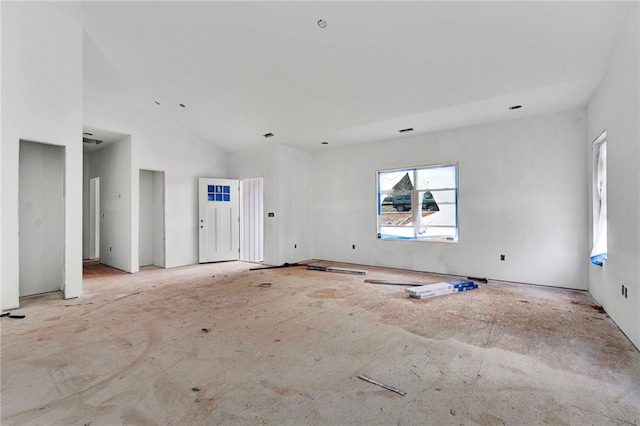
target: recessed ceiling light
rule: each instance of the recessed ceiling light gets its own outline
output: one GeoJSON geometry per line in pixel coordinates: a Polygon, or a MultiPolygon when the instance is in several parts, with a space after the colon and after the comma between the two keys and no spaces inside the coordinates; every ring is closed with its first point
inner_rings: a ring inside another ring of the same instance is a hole
{"type": "Polygon", "coordinates": [[[272,133],[267,133],[263,135],[263,137],[268,138],[270,138],[274,136],[274,134],[272,133]]]}
{"type": "Polygon", "coordinates": [[[401,129],[400,128],[399,133],[402,133],[414,131],[414,129],[412,128],[407,128],[403,129],[401,129]]]}
{"type": "Polygon", "coordinates": [[[185,108],[185,105],[181,103],[178,105],[183,108],[185,108]]]}
{"type": "Polygon", "coordinates": [[[317,23],[318,27],[323,28],[323,29],[327,27],[327,22],[325,20],[321,19],[317,21],[317,23]]]}
{"type": "Polygon", "coordinates": [[[326,145],[330,144],[329,143],[328,141],[324,141],[322,142],[321,143],[321,144],[326,145]]]}
{"type": "Polygon", "coordinates": [[[514,110],[522,108],[522,106],[520,105],[513,105],[515,106],[511,106],[510,105],[509,110],[514,110]]]}
{"type": "Polygon", "coordinates": [[[83,135],[92,136],[93,136],[93,133],[85,132],[83,132],[83,135]]]}

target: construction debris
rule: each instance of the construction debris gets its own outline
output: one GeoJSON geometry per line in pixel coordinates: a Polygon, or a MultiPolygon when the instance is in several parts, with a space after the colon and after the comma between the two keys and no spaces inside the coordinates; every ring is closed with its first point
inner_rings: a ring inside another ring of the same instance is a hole
{"type": "Polygon", "coordinates": [[[266,288],[271,287],[271,283],[265,282],[267,283],[262,283],[258,285],[259,287],[266,288]]]}
{"type": "Polygon", "coordinates": [[[458,279],[450,281],[410,288],[406,288],[405,291],[410,297],[420,299],[427,298],[464,291],[468,290],[477,289],[479,286],[472,281],[463,279],[458,279]]]}
{"type": "Polygon", "coordinates": [[[25,315],[12,314],[9,312],[5,312],[0,315],[0,317],[6,317],[16,319],[24,319],[25,317],[25,315]]]}
{"type": "Polygon", "coordinates": [[[390,285],[411,286],[422,286],[427,284],[427,283],[404,281],[381,280],[380,280],[366,279],[364,281],[365,283],[376,284],[390,285]]]}
{"type": "Polygon", "coordinates": [[[384,384],[368,377],[363,375],[359,375],[358,378],[371,383],[379,386],[386,389],[404,396],[406,395],[406,392],[402,390],[395,387],[384,384]]]}
{"type": "Polygon", "coordinates": [[[351,274],[364,275],[368,272],[366,270],[362,270],[345,268],[330,267],[326,266],[314,265],[307,265],[307,270],[313,270],[329,272],[344,273],[351,274]]]}
{"type": "Polygon", "coordinates": [[[284,263],[284,264],[277,266],[270,266],[254,268],[251,268],[250,271],[262,270],[271,269],[275,269],[293,267],[304,266],[308,266],[307,264],[301,263],[284,263]]]}

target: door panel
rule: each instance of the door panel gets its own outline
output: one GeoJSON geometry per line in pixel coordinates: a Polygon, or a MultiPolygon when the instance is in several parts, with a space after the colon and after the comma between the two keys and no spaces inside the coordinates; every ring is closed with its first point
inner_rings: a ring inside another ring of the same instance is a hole
{"type": "Polygon", "coordinates": [[[237,260],[239,256],[239,207],[238,180],[207,178],[199,178],[199,263],[233,260],[237,260]]]}
{"type": "Polygon", "coordinates": [[[259,262],[263,262],[263,178],[240,180],[240,259],[244,261],[259,262]]]}

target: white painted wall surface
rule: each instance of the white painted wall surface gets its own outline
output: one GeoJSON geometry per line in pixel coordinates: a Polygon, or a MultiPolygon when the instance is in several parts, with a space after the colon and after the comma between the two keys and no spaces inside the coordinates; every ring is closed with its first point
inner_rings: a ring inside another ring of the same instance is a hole
{"type": "Polygon", "coordinates": [[[285,224],[279,232],[280,240],[280,250],[281,263],[287,262],[292,263],[307,260],[313,257],[313,231],[314,227],[312,210],[313,192],[312,182],[313,168],[313,158],[311,153],[303,150],[282,145],[279,150],[279,210],[281,214],[281,223],[285,224]]]}
{"type": "Polygon", "coordinates": [[[164,206],[164,180],[165,182],[164,172],[154,171],[152,174],[152,203],[151,207],[152,211],[152,233],[153,237],[152,248],[152,264],[161,267],[165,267],[165,251],[164,206]]]}
{"type": "Polygon", "coordinates": [[[64,217],[64,160],[65,156],[64,147],[31,142],[21,141],[20,146],[19,195],[20,259],[20,296],[24,296],[62,290],[64,286],[64,232],[65,228],[64,217]]]}
{"type": "Polygon", "coordinates": [[[90,192],[89,169],[89,157],[87,154],[83,154],[83,255],[83,259],[90,259],[90,232],[90,192]]]}
{"type": "Polygon", "coordinates": [[[132,208],[131,183],[132,179],[131,170],[131,137],[127,136],[121,140],[107,146],[95,152],[90,155],[90,178],[100,177],[100,263],[128,272],[133,272],[131,247],[132,231],[131,213],[132,208]]]}
{"type": "Polygon", "coordinates": [[[229,176],[239,179],[264,177],[264,263],[270,265],[279,265],[286,262],[291,263],[309,259],[313,254],[312,242],[314,225],[311,220],[312,178],[312,154],[299,149],[281,145],[272,145],[262,151],[231,154],[229,158],[229,176]],[[268,217],[268,213],[274,213],[274,217],[268,217]]]}
{"type": "Polygon", "coordinates": [[[145,170],[140,170],[139,175],[139,236],[139,265],[144,266],[153,264],[153,194],[152,190],[153,186],[153,176],[152,172],[145,170]]]}
{"type": "MultiPolygon", "coordinates": [[[[608,258],[603,267],[589,265],[589,289],[591,293],[634,344],[640,348],[640,155],[640,65],[639,26],[640,16],[639,5],[636,1],[630,9],[607,74],[588,106],[588,137],[585,143],[589,150],[584,161],[591,163],[591,144],[603,130],[607,130],[608,139],[607,146],[608,238],[608,258]],[[621,293],[623,283],[628,288],[626,300],[621,293]]],[[[588,241],[592,244],[592,235],[588,241]]]]}
{"type": "Polygon", "coordinates": [[[282,213],[279,203],[279,147],[275,145],[269,145],[262,150],[230,154],[228,177],[236,179],[246,179],[260,177],[264,179],[263,203],[264,207],[264,263],[268,265],[278,265],[282,263],[280,255],[280,225],[282,221],[282,213]],[[274,217],[268,217],[268,213],[274,213],[274,217]]]}
{"type": "Polygon", "coordinates": [[[138,223],[139,229],[139,266],[153,265],[164,267],[164,223],[163,200],[164,174],[158,171],[140,170],[139,175],[139,219],[138,223]]]}
{"type": "Polygon", "coordinates": [[[587,232],[587,166],[585,162],[586,115],[584,110],[574,110],[561,113],[399,139],[386,142],[325,151],[314,156],[313,219],[311,225],[315,230],[314,253],[315,258],[416,270],[583,289],[587,289],[587,264],[589,256],[587,232]],[[459,162],[459,225],[460,241],[456,243],[378,240],[376,234],[376,170],[452,162],[459,162]],[[499,254],[506,254],[506,262],[499,261],[499,254]]]}
{"type": "MultiPolygon", "coordinates": [[[[188,133],[174,123],[158,119],[152,111],[156,106],[151,99],[149,105],[139,108],[135,108],[128,105],[114,105],[102,103],[100,99],[93,98],[90,93],[85,93],[85,124],[95,127],[119,132],[131,135],[132,158],[129,173],[136,175],[140,169],[164,171],[165,187],[165,243],[167,268],[198,263],[198,226],[197,181],[198,177],[227,177],[227,155],[213,144],[188,133]]],[[[132,224],[132,236],[130,246],[132,272],[137,272],[139,267],[138,249],[139,188],[137,178],[129,182],[132,196],[132,207],[129,220],[132,224]]],[[[86,71],[95,75],[102,75],[103,71],[86,71]]]]}
{"type": "Polygon", "coordinates": [[[47,3],[33,2],[1,2],[2,14],[1,42],[2,68],[2,141],[1,145],[2,177],[2,230],[1,305],[2,309],[16,308],[19,304],[18,168],[19,160],[19,139],[45,141],[52,144],[66,147],[65,172],[65,280],[64,293],[66,298],[82,296],[82,176],[83,172],[82,145],[82,26],[47,3]]]}

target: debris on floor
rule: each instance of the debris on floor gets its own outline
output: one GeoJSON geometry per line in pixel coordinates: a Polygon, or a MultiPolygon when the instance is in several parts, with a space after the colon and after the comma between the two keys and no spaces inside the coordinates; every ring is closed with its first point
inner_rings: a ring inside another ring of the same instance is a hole
{"type": "Polygon", "coordinates": [[[406,392],[402,390],[395,387],[384,384],[368,377],[363,375],[358,375],[358,378],[371,383],[377,385],[386,389],[404,396],[406,395],[406,392]]]}
{"type": "Polygon", "coordinates": [[[262,270],[271,269],[275,269],[293,267],[304,266],[308,266],[307,264],[301,263],[284,263],[284,264],[276,266],[269,266],[263,267],[251,268],[250,271],[262,270]]]}
{"type": "Polygon", "coordinates": [[[269,282],[265,283],[262,283],[258,285],[259,287],[266,288],[271,287],[271,283],[267,283],[269,282]]]}
{"type": "Polygon", "coordinates": [[[367,283],[374,284],[389,285],[412,286],[422,286],[427,285],[427,283],[421,282],[404,281],[382,280],[369,279],[365,279],[364,282],[367,283]]]}
{"type": "Polygon", "coordinates": [[[0,314],[0,317],[6,317],[16,319],[24,319],[25,317],[25,315],[11,314],[10,312],[7,312],[0,314]]]}
{"type": "Polygon", "coordinates": [[[342,273],[351,274],[364,275],[368,272],[365,270],[354,269],[344,268],[332,267],[316,265],[307,265],[307,270],[312,270],[330,272],[342,273]]]}
{"type": "Polygon", "coordinates": [[[208,333],[210,330],[207,328],[203,328],[200,330],[204,333],[208,333]]]}
{"type": "Polygon", "coordinates": [[[451,280],[451,281],[432,284],[410,288],[406,288],[405,292],[412,298],[422,299],[469,290],[475,289],[479,286],[472,281],[464,279],[451,280]]]}
{"type": "Polygon", "coordinates": [[[194,392],[199,392],[201,389],[198,387],[193,387],[192,390],[194,392]]]}
{"type": "Polygon", "coordinates": [[[488,283],[488,282],[487,278],[473,277],[466,277],[470,280],[484,283],[488,283]]]}

